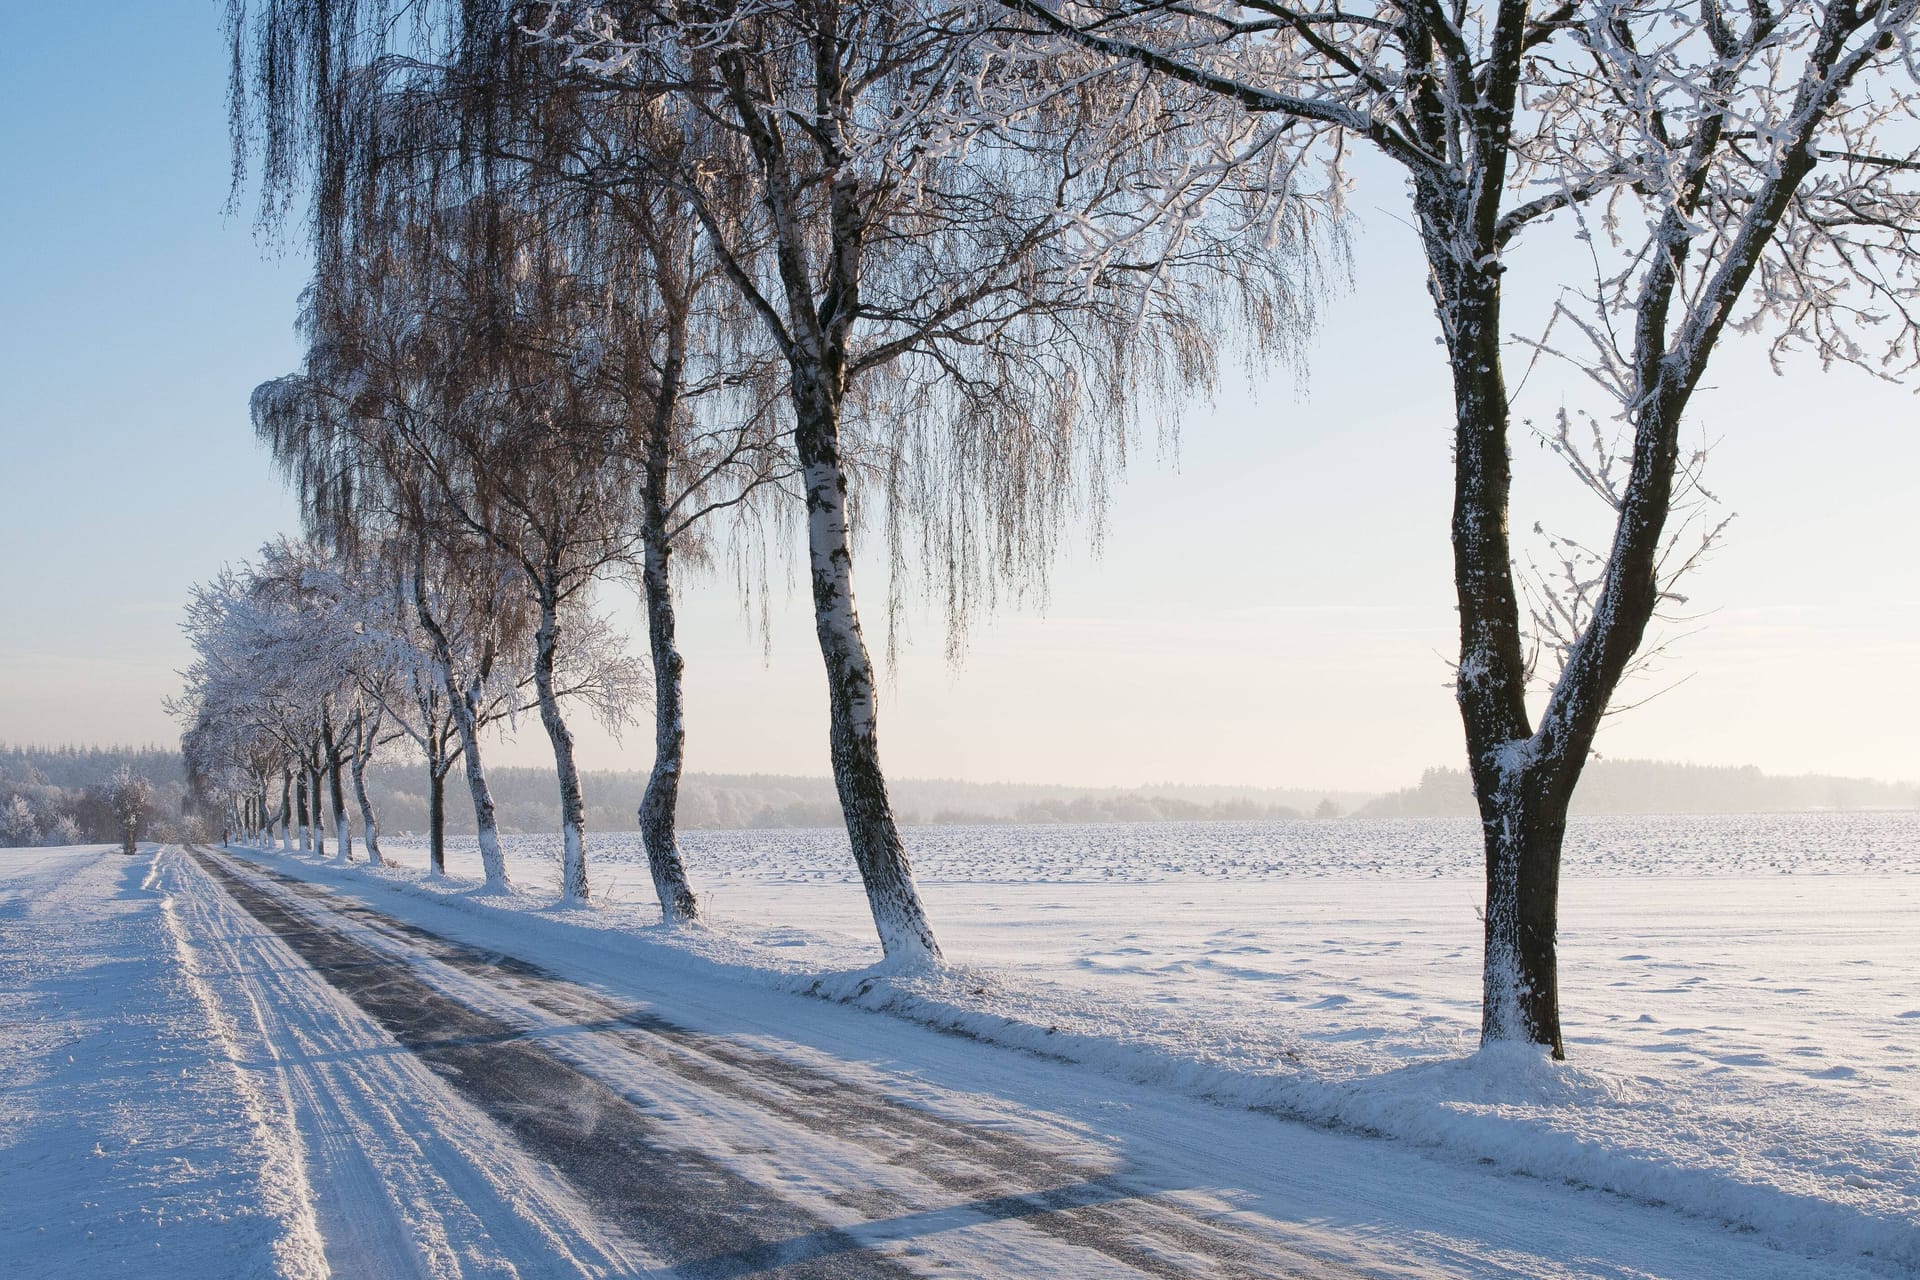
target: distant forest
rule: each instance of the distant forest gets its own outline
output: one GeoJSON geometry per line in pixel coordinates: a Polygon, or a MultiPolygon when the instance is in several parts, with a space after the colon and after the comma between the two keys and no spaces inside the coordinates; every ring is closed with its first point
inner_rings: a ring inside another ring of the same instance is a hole
{"type": "MultiPolygon", "coordinates": [[[[1026,824],[1287,819],[1346,812],[1369,799],[1369,793],[1245,787],[1164,785],[1127,789],[1104,789],[902,778],[888,782],[897,817],[905,824],[1026,824]]],[[[682,782],[678,824],[685,829],[756,829],[839,826],[843,819],[832,781],[825,777],[692,774],[682,782]]],[[[555,774],[543,768],[489,769],[488,778],[502,832],[556,830],[558,826],[555,774]]],[[[628,830],[636,828],[636,811],[647,780],[645,772],[584,773],[588,830],[628,830]]],[[[424,775],[416,768],[390,766],[369,770],[385,829],[423,831],[426,821],[424,775]]],[[[449,830],[472,832],[472,817],[457,773],[448,783],[449,830]]]]}
{"type": "MultiPolygon", "coordinates": [[[[1705,766],[1656,761],[1596,759],[1585,766],[1572,799],[1572,814],[1718,813],[1899,808],[1920,808],[1920,785],[1825,775],[1769,775],[1752,766],[1705,766]]],[[[1472,816],[1476,810],[1470,782],[1461,769],[1437,768],[1426,770],[1417,786],[1375,798],[1356,809],[1356,817],[1407,817],[1472,816]]]]}
{"type": "MultiPolygon", "coordinates": [[[[1025,784],[903,779],[890,784],[898,814],[908,824],[1017,824],[1281,820],[1319,817],[1392,818],[1470,816],[1475,808],[1464,772],[1437,767],[1426,771],[1417,786],[1387,794],[1296,789],[1162,784],[1128,788],[1081,788],[1025,784]]],[[[1920,785],[1820,775],[1772,776],[1752,767],[1717,767],[1634,760],[1595,760],[1583,772],[1572,811],[1587,814],[1744,812],[1920,807],[1920,785]]],[[[20,811],[11,804],[19,796],[32,820],[31,830],[0,829],[0,844],[47,843],[57,834],[87,842],[117,839],[103,798],[106,781],[123,762],[155,783],[153,834],[164,840],[194,832],[179,752],[155,747],[0,747],[0,814],[20,811]]],[[[682,786],[681,826],[691,829],[752,829],[838,826],[842,819],[830,779],[793,776],[690,774],[682,786]]],[[[496,768],[488,772],[503,832],[542,832],[558,826],[556,787],[551,771],[539,768],[496,768]]],[[[369,779],[384,830],[424,831],[427,801],[420,769],[388,764],[369,771],[369,779]]],[[[588,830],[631,831],[646,775],[642,772],[585,773],[588,830]]],[[[457,771],[448,788],[449,831],[471,833],[472,818],[457,771]]]]}
{"type": "Polygon", "coordinates": [[[19,747],[0,744],[0,846],[117,842],[121,836],[107,796],[111,776],[123,764],[154,784],[148,822],[141,835],[166,840],[198,837],[201,833],[183,807],[186,792],[184,767],[179,751],[154,747],[19,747]]]}

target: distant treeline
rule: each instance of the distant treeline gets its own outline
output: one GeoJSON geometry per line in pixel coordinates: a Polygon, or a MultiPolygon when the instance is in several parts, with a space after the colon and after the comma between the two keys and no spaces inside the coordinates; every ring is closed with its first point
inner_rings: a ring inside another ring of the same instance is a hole
{"type": "MultiPolygon", "coordinates": [[[[889,784],[897,816],[906,824],[1024,824],[1232,820],[1275,820],[1342,813],[1369,798],[1363,793],[1170,785],[1103,789],[905,779],[889,784]]],[[[761,829],[837,826],[844,822],[831,779],[795,776],[688,774],[682,785],[678,824],[685,829],[761,829]]],[[[559,817],[553,772],[538,768],[491,768],[487,776],[503,833],[554,830],[559,817]]],[[[583,774],[588,830],[632,830],[648,776],[640,772],[600,772],[583,774]]],[[[368,772],[383,826],[390,830],[424,830],[428,803],[419,769],[387,765],[368,772]]],[[[464,803],[448,803],[449,830],[471,833],[473,816],[464,803]]],[[[458,792],[457,775],[449,784],[450,799],[458,792]]]]}
{"type": "MultiPolygon", "coordinates": [[[[1572,799],[1571,812],[1578,814],[1721,813],[1920,807],[1920,785],[1823,775],[1769,775],[1752,766],[1705,766],[1656,761],[1598,759],[1587,764],[1572,799]]],[[[1475,815],[1476,808],[1469,780],[1462,770],[1438,768],[1426,770],[1418,786],[1378,797],[1357,809],[1356,817],[1427,817],[1475,815]]]]}
{"type": "Polygon", "coordinates": [[[108,788],[114,772],[123,765],[154,784],[148,831],[153,838],[168,840],[201,834],[190,817],[183,817],[184,770],[179,751],[154,747],[25,747],[0,745],[0,846],[117,842],[120,838],[118,823],[108,799],[108,788]]]}
{"type": "MultiPolygon", "coordinates": [[[[1428,769],[1417,787],[1386,794],[1270,788],[1152,784],[1126,790],[902,778],[889,785],[900,820],[909,825],[957,825],[1280,820],[1345,816],[1363,818],[1471,816],[1475,811],[1470,785],[1460,769],[1428,769]]],[[[1701,766],[1654,761],[1602,759],[1588,765],[1573,800],[1573,812],[1592,814],[1751,812],[1878,808],[1920,808],[1920,786],[1822,775],[1777,776],[1752,767],[1701,766]]],[[[681,825],[689,829],[755,829],[838,826],[843,821],[830,779],[794,776],[689,774],[682,786],[681,825]]],[[[503,831],[544,832],[557,826],[556,784],[550,770],[527,768],[488,771],[503,831]]],[[[585,775],[589,830],[631,830],[647,775],[637,772],[606,772],[585,775]]],[[[384,824],[395,830],[424,830],[426,805],[417,770],[395,766],[375,771],[384,824]]],[[[471,814],[463,804],[449,803],[450,829],[471,832],[471,814]]]]}
{"type": "MultiPolygon", "coordinates": [[[[1254,821],[1343,816],[1370,818],[1471,816],[1475,810],[1468,780],[1459,769],[1426,770],[1418,786],[1384,795],[1273,788],[1155,784],[1129,789],[902,779],[890,787],[902,822],[918,825],[1254,821]]],[[[1920,786],[1822,775],[1776,776],[1748,767],[1718,767],[1635,760],[1596,760],[1585,770],[1572,804],[1574,813],[1688,813],[1920,807],[1920,786]]],[[[178,752],[151,747],[0,747],[0,817],[21,797],[34,827],[32,841],[0,827],[0,843],[96,842],[118,838],[103,797],[108,779],[122,763],[155,783],[154,832],[162,840],[183,831],[184,770],[178,752]]],[[[683,782],[680,825],[689,829],[758,829],[838,826],[842,820],[831,779],[795,776],[691,774],[683,782]]],[[[495,768],[488,775],[503,833],[542,832],[558,828],[557,788],[551,771],[540,768],[495,768]]],[[[384,829],[396,832],[426,829],[426,801],[421,770],[402,764],[371,769],[368,777],[384,829]]],[[[589,831],[631,831],[647,774],[640,772],[585,773],[589,831]]],[[[471,834],[473,818],[457,773],[449,782],[449,830],[471,834]]]]}

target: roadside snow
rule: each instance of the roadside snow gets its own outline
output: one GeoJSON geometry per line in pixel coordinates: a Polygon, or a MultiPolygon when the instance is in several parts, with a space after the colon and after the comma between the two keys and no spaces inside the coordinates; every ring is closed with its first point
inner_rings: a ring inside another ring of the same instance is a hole
{"type": "MultiPolygon", "coordinates": [[[[548,911],[558,863],[547,838],[509,838],[507,856],[521,890],[507,899],[473,899],[467,880],[429,881],[417,843],[388,840],[407,867],[371,875],[470,912],[515,912],[519,929],[550,931],[650,966],[679,965],[873,1008],[1210,1100],[1407,1140],[1459,1158],[1671,1206],[1805,1255],[1920,1271],[1920,1081],[1915,1078],[1920,972],[1920,814],[1591,820],[1575,825],[1563,898],[1562,966],[1572,1062],[1556,1065],[1525,1049],[1476,1054],[1479,943],[1470,823],[1211,824],[1188,827],[953,828],[913,832],[927,905],[955,970],[902,976],[877,971],[867,911],[840,842],[825,832],[696,833],[688,854],[718,928],[677,937],[660,933],[636,837],[599,837],[590,854],[603,905],[589,913],[548,911]],[[1738,873],[1700,875],[1721,860],[1738,873]]],[[[346,883],[369,872],[306,867],[299,874],[346,883]]]]}
{"type": "MultiPolygon", "coordinates": [[[[742,1038],[971,1124],[1062,1125],[1174,1189],[1242,1186],[1231,1202],[1324,1235],[1324,1249],[1397,1274],[1779,1278],[1920,1274],[1920,1099],[1912,1047],[1920,1024],[1920,815],[1610,821],[1577,827],[1561,938],[1572,1062],[1557,1065],[1528,1050],[1477,1053],[1478,891],[1465,824],[1290,824],[1165,828],[974,828],[914,832],[927,905],[955,967],[942,973],[884,973],[845,848],[819,832],[698,834],[688,852],[716,928],[661,931],[637,838],[601,837],[589,850],[601,905],[577,911],[556,905],[557,840],[509,839],[516,892],[479,895],[477,856],[458,850],[453,878],[428,878],[417,842],[387,840],[404,865],[383,870],[252,851],[245,856],[480,946],[508,950],[713,1034],[742,1038]],[[982,1049],[859,1010],[1032,1051],[1046,1062],[982,1049]],[[1718,847],[1741,873],[1706,877],[1718,847]]],[[[82,1277],[136,1267],[152,1275],[587,1274],[648,1264],[242,909],[178,849],[0,851],[0,1274],[82,1277]]],[[[747,1174],[761,1158],[745,1115],[729,1117],[747,1174]]],[[[718,1123],[690,1101],[668,1107],[693,1134],[718,1123]]],[[[594,1039],[555,1033],[567,1052],[604,1056],[594,1039]]]]}
{"type": "Polygon", "coordinates": [[[151,845],[130,859],[102,847],[0,850],[0,1206],[0,1269],[13,1276],[90,1277],[121,1270],[189,1275],[215,1257],[234,1274],[316,1277],[327,1275],[298,1151],[243,1065],[245,1050],[222,1015],[173,916],[151,845]]]}

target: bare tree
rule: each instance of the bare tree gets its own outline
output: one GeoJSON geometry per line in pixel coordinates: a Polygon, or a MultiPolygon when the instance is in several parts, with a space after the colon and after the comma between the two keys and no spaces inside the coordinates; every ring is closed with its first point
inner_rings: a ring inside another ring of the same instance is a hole
{"type": "MultiPolygon", "coordinates": [[[[309,155],[316,157],[317,245],[348,260],[422,222],[448,225],[450,210],[481,211],[460,230],[459,288],[435,296],[435,311],[463,296],[487,311],[465,353],[524,374],[530,360],[548,364],[542,376],[509,378],[515,387],[556,386],[555,373],[571,378],[572,401],[556,418],[551,394],[544,417],[570,434],[576,451],[568,466],[513,475],[492,460],[484,473],[492,484],[546,484],[549,496],[589,461],[603,473],[587,510],[601,517],[600,531],[629,534],[645,548],[640,572],[657,686],[655,765],[640,820],[665,921],[695,919],[698,910],[673,833],[685,735],[669,566],[673,551],[702,558],[701,522],[745,502],[782,468],[769,443],[768,399],[725,312],[735,295],[712,287],[716,271],[684,206],[658,184],[637,184],[621,157],[636,145],[669,146],[674,122],[550,77],[551,56],[530,51],[505,10],[413,5],[405,56],[387,56],[388,14],[292,4],[262,14],[252,65],[259,85],[303,83],[311,98],[268,91],[260,115],[270,190],[280,190],[309,155]],[[696,417],[690,407],[704,401],[732,420],[696,417]],[[605,299],[589,316],[580,305],[595,290],[605,299]],[[322,55],[319,44],[336,42],[349,56],[322,55]]],[[[528,515],[476,497],[458,508],[477,532],[526,564],[550,634],[556,597],[570,589],[571,567],[552,572],[522,545],[528,515]]],[[[541,715],[555,746],[568,851],[567,892],[584,897],[583,815],[568,729],[549,697],[541,715]]],[[[246,66],[246,14],[235,9],[236,63],[246,66]]],[[[435,243],[413,235],[399,255],[419,259],[435,243]]],[[[605,537],[592,558],[603,562],[622,549],[605,537]]],[[[443,431],[461,424],[444,417],[432,425],[443,431]]]]}
{"type": "Polygon", "coordinates": [[[436,376],[438,352],[411,341],[417,334],[404,317],[389,309],[393,324],[384,328],[348,325],[344,311],[323,306],[341,294],[317,297],[306,321],[310,336],[306,370],[257,387],[253,399],[254,426],[298,487],[309,525],[350,553],[383,531],[397,535],[394,546],[407,554],[412,607],[446,692],[474,809],[484,877],[490,890],[504,890],[509,883],[479,742],[483,708],[494,701],[493,691],[520,666],[512,660],[529,643],[533,624],[507,567],[449,512],[442,482],[406,442],[429,437],[432,422],[457,393],[436,376]]]}
{"type": "MultiPolygon", "coordinates": [[[[257,401],[259,422],[281,456],[301,471],[341,465],[335,446],[346,440],[362,472],[370,460],[379,476],[358,475],[356,483],[307,488],[309,513],[337,536],[366,517],[365,494],[386,492],[397,475],[418,486],[444,527],[440,539],[466,540],[517,581],[532,607],[531,661],[536,705],[554,748],[564,834],[563,897],[572,902],[588,897],[583,801],[571,730],[562,711],[561,653],[593,654],[592,683],[573,692],[616,729],[640,688],[639,674],[586,612],[590,588],[608,566],[625,561],[631,548],[632,481],[609,437],[620,430],[573,378],[574,330],[590,303],[533,220],[514,209],[472,201],[450,210],[422,210],[417,224],[401,209],[369,227],[348,252],[326,264],[310,294],[311,353],[305,378],[280,385],[257,401]],[[594,628],[578,638],[563,633],[564,623],[594,628]],[[355,505],[330,508],[335,492],[347,493],[355,505]]],[[[462,741],[470,770],[479,758],[474,743],[462,741]]]]}
{"type": "MultiPolygon", "coordinates": [[[[1306,259],[1283,198],[1290,180],[1250,155],[1231,165],[1184,155],[1195,133],[1173,112],[1149,118],[1108,106],[1098,58],[1055,69],[1055,49],[1008,45],[991,5],[925,11],[908,3],[642,6],[530,5],[513,22],[468,6],[411,6],[404,54],[392,46],[386,5],[358,11],[301,3],[269,8],[257,30],[235,21],[236,61],[260,96],[235,98],[242,156],[250,127],[263,144],[269,192],[286,194],[310,175],[323,258],[393,220],[376,199],[378,166],[405,149],[368,145],[410,95],[388,91],[440,50],[468,69],[524,35],[550,56],[555,77],[626,114],[665,120],[672,146],[647,141],[581,165],[582,186],[601,193],[666,192],[698,221],[702,243],[783,365],[797,470],[805,498],[816,630],[829,680],[829,749],[851,842],[887,957],[906,964],[939,959],[887,793],[878,751],[876,675],[852,596],[853,476],[870,463],[893,500],[913,496],[922,535],[949,551],[951,616],[963,619],[981,580],[1017,581],[1042,566],[1065,515],[1097,500],[1122,455],[1136,396],[1210,380],[1214,335],[1233,324],[1263,341],[1294,338],[1304,321],[1289,269],[1306,259]],[[1204,212],[1228,189],[1241,200],[1235,217],[1212,220],[1204,212]]],[[[482,194],[498,195],[499,118],[460,115],[482,194]]],[[[656,737],[677,753],[671,724],[662,718],[656,737]]]]}
{"type": "Polygon", "coordinates": [[[501,71],[534,100],[547,127],[521,147],[534,180],[575,194],[575,232],[610,303],[599,318],[594,379],[626,427],[625,449],[637,467],[638,582],[646,610],[654,692],[655,758],[637,815],[664,922],[670,926],[700,919],[677,840],[677,805],[685,757],[684,668],[674,604],[675,561],[704,563],[711,558],[713,522],[724,514],[751,521],[793,475],[785,447],[777,357],[751,342],[756,325],[711,249],[688,198],[674,186],[651,177],[660,155],[677,155],[690,144],[672,118],[568,77],[536,54],[509,61],[501,71]]]}
{"type": "Polygon", "coordinates": [[[1460,631],[1457,690],[1487,851],[1483,1039],[1535,1041],[1563,1057],[1555,944],[1560,862],[1568,802],[1601,720],[1666,590],[1660,568],[1677,560],[1669,526],[1680,458],[1679,429],[1711,356],[1730,327],[1766,335],[1775,347],[1896,372],[1913,366],[1917,156],[1904,139],[1915,101],[1912,0],[1668,3],[1505,0],[1489,6],[1409,0],[1356,9],[1338,1],[1189,4],[1002,0],[1034,29],[1232,103],[1265,125],[1274,146],[1335,167],[1327,194],[1336,196],[1346,148],[1365,144],[1405,173],[1452,378],[1455,464],[1452,539],[1460,631]],[[1508,527],[1512,399],[1503,306],[1509,275],[1541,260],[1514,251],[1554,223],[1593,268],[1563,286],[1552,324],[1520,347],[1567,356],[1604,396],[1632,440],[1618,484],[1602,487],[1616,518],[1590,600],[1569,622],[1559,669],[1538,709],[1528,707],[1529,659],[1508,527]]]}
{"type": "MultiPolygon", "coordinates": [[[[334,272],[331,283],[382,295],[401,294],[401,308],[441,332],[431,345],[443,359],[442,376],[457,368],[456,404],[433,420],[393,419],[407,426],[426,425],[430,432],[402,431],[399,442],[437,483],[444,506],[471,533],[520,570],[535,611],[533,662],[536,703],[555,755],[563,834],[562,898],[583,903],[589,896],[583,797],[572,732],[561,707],[558,659],[564,645],[563,618],[581,611],[600,575],[631,558],[637,485],[618,442],[623,425],[575,372],[596,302],[536,214],[488,201],[461,206],[439,229],[423,237],[403,222],[397,228],[415,251],[405,259],[376,254],[375,260],[404,266],[391,278],[357,279],[349,269],[334,272]],[[440,255],[420,251],[428,242],[445,246],[440,255]]],[[[615,697],[595,703],[613,728],[624,720],[625,702],[615,697]]],[[[623,671],[628,701],[639,692],[638,671],[623,671]]]]}
{"type": "Polygon", "coordinates": [[[853,596],[854,477],[869,460],[939,548],[950,621],[962,622],[982,579],[1018,582],[1042,571],[1062,518],[1082,496],[1094,504],[1121,456],[1137,398],[1212,378],[1214,325],[1223,309],[1261,342],[1290,335],[1301,320],[1287,268],[1301,257],[1262,188],[1233,234],[1204,216],[1209,179],[1187,173],[1170,186],[1143,177],[1175,152],[1176,129],[1103,108],[1101,86],[1079,65],[1055,69],[1004,43],[991,7],[925,9],[909,4],[543,5],[532,38],[567,49],[568,71],[694,122],[695,153],[635,157],[649,178],[684,193],[725,271],[783,360],[804,506],[816,633],[829,683],[829,752],[850,839],[886,956],[899,964],[939,960],[888,794],[879,752],[877,678],[853,596]]]}
{"type": "MultiPolygon", "coordinates": [[[[390,722],[421,751],[427,768],[429,871],[436,876],[445,872],[445,779],[464,756],[462,717],[470,716],[474,733],[511,717],[522,708],[522,690],[511,682],[479,676],[478,693],[471,701],[454,691],[477,687],[469,662],[492,663],[495,651],[486,644],[494,623],[471,606],[472,598],[462,590],[436,589],[430,584],[449,581],[447,569],[428,569],[422,541],[413,539],[414,556],[397,554],[405,535],[390,541],[376,559],[383,563],[390,582],[363,620],[362,639],[374,653],[371,669],[385,673],[385,678],[367,687],[385,721],[390,722]]],[[[491,798],[482,776],[481,783],[491,813],[491,798]]]]}

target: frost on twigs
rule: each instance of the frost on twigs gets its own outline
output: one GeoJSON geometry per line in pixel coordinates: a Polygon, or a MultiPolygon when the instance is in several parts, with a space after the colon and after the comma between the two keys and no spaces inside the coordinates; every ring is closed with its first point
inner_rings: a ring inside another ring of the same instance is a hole
{"type": "Polygon", "coordinates": [[[883,531],[890,569],[887,617],[899,617],[901,592],[921,590],[947,613],[949,654],[960,657],[969,621],[1006,600],[1044,599],[1046,570],[1073,522],[1099,532],[1107,487],[1124,466],[1137,427],[1151,421],[1169,435],[1192,395],[1210,390],[1228,342],[1257,357],[1298,358],[1337,245],[1317,232],[1337,222],[1345,187],[1266,128],[1184,89],[1041,35],[1014,30],[994,3],[877,3],[826,8],[770,2],[639,11],[578,2],[539,6],[522,28],[577,74],[634,97],[656,94],[663,111],[694,109],[712,133],[698,168],[681,163],[654,170],[684,191],[797,373],[794,384],[838,396],[834,468],[848,479],[847,521],[883,531]],[[745,191],[756,203],[730,207],[722,198],[745,191]]]}
{"type": "MultiPolygon", "coordinates": [[[[1608,553],[1575,536],[1553,531],[1538,521],[1531,527],[1540,549],[1527,553],[1516,574],[1527,612],[1528,678],[1535,690],[1548,693],[1558,684],[1576,644],[1592,625],[1606,579],[1608,553]]],[[[1658,600],[1653,619],[1685,627],[1699,616],[1687,613],[1683,583],[1717,547],[1736,513],[1721,514],[1721,499],[1702,482],[1710,448],[1704,444],[1684,456],[1677,469],[1672,508],[1654,569],[1658,600]]],[[[1622,509],[1631,461],[1616,432],[1609,434],[1596,417],[1563,409],[1557,411],[1550,430],[1528,422],[1537,439],[1560,459],[1579,483],[1614,513],[1622,509]]],[[[1622,681],[1651,672],[1684,632],[1653,635],[1643,642],[1622,672],[1622,681]]],[[[1609,714],[1631,708],[1610,703],[1609,714]]]]}
{"type": "Polygon", "coordinates": [[[1031,28],[1234,104],[1304,154],[1339,165],[1349,144],[1368,146],[1404,172],[1452,380],[1455,433],[1453,556],[1461,641],[1455,683],[1484,824],[1488,869],[1485,1037],[1535,1039],[1561,1050],[1554,937],[1561,847],[1570,795],[1621,680],[1645,654],[1649,621],[1683,602],[1675,587],[1725,528],[1704,516],[1695,457],[1683,463],[1679,432],[1712,354],[1730,328],[1756,333],[1777,358],[1797,349],[1892,376],[1920,364],[1920,152],[1916,152],[1916,2],[1743,4],[1624,0],[1445,5],[1419,0],[1356,8],[1333,1],[1138,6],[1097,0],[999,0],[1031,28]],[[1523,351],[1564,359],[1601,391],[1625,439],[1588,448],[1563,417],[1548,439],[1606,506],[1613,528],[1605,541],[1552,537],[1544,570],[1519,583],[1509,528],[1513,397],[1502,311],[1513,279],[1541,275],[1553,320],[1523,351]],[[1587,263],[1576,279],[1558,279],[1559,258],[1513,251],[1557,230],[1587,263]],[[1515,741],[1535,747],[1518,778],[1500,756],[1515,741]],[[1536,719],[1528,688],[1546,693],[1536,719]]]}

